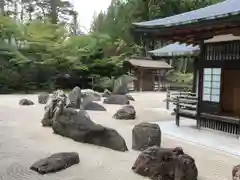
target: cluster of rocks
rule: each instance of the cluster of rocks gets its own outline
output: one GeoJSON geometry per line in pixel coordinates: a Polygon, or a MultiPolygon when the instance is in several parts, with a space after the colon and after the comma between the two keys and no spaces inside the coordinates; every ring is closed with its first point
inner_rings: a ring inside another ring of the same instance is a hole
{"type": "Polygon", "coordinates": [[[65,137],[68,137],[76,141],[86,143],[102,146],[115,150],[120,151],[128,151],[125,141],[122,137],[116,130],[102,126],[93,122],[90,117],[85,110],[84,107],[81,110],[81,92],[80,88],[76,87],[73,91],[69,93],[69,98],[65,95],[63,91],[59,90],[53,93],[52,97],[49,100],[45,107],[45,113],[43,118],[41,122],[43,126],[51,126],[54,132],[55,133],[65,137]]]}
{"type": "MultiPolygon", "coordinates": [[[[61,90],[56,91],[51,95],[42,93],[38,97],[38,103],[45,104],[45,112],[41,122],[43,126],[51,127],[54,133],[62,136],[67,137],[79,142],[92,144],[123,152],[128,150],[126,143],[122,136],[114,129],[97,124],[92,121],[86,110],[91,110],[106,111],[106,109],[100,104],[95,101],[101,101],[101,95],[93,90],[82,90],[78,87],[76,87],[67,95],[61,90]]],[[[198,171],[193,158],[183,152],[182,148],[166,149],[161,147],[161,132],[160,128],[157,124],[149,123],[142,123],[135,126],[132,130],[132,149],[135,150],[142,151],[131,168],[134,172],[140,175],[149,177],[154,180],[197,180],[198,171]]],[[[78,153],[74,152],[61,152],[40,160],[33,164],[30,168],[35,171],[41,174],[56,172],[69,167],[80,162],[78,153]]],[[[112,104],[123,105],[112,117],[119,120],[128,120],[136,118],[136,111],[129,101],[134,101],[133,97],[125,93],[123,88],[120,93],[112,93],[106,89],[102,96],[106,98],[102,101],[107,104],[112,104]]],[[[30,100],[25,99],[21,101],[21,105],[32,105],[30,100]]],[[[234,177],[239,177],[239,167],[235,167],[233,174],[234,177]]],[[[236,178],[233,180],[240,180],[236,178]]]]}
{"type": "Polygon", "coordinates": [[[142,151],[132,167],[132,170],[136,173],[140,175],[148,177],[154,180],[197,180],[198,174],[198,170],[195,161],[192,157],[188,155],[183,152],[182,148],[178,147],[171,149],[161,148],[161,132],[160,128],[157,124],[147,123],[142,123],[135,126],[132,131],[132,149],[142,151]]]}
{"type": "MultiPolygon", "coordinates": [[[[149,177],[154,180],[197,180],[198,172],[194,159],[190,156],[183,152],[182,148],[178,147],[171,149],[161,148],[161,132],[160,127],[156,124],[142,123],[135,126],[132,131],[132,149],[142,151],[131,168],[134,172],[140,175],[149,177]]],[[[82,142],[92,143],[99,145],[107,146],[113,143],[115,145],[110,147],[115,147],[119,150],[127,150],[125,141],[118,135],[116,140],[115,134],[112,139],[104,138],[101,130],[102,126],[95,124],[84,116],[84,118],[80,117],[81,121],[75,124],[76,119],[61,119],[61,123],[57,119],[57,131],[60,130],[60,135],[63,130],[68,132],[68,136],[75,137],[74,140],[82,142]],[[92,133],[89,134],[84,131],[89,127],[91,127],[92,133]],[[69,126],[67,121],[70,121],[73,126],[69,126]],[[60,127],[62,122],[64,127],[60,127]],[[113,142],[117,140],[117,143],[113,142]],[[118,144],[122,144],[122,147],[118,144]]],[[[56,153],[49,157],[40,160],[33,164],[30,168],[35,171],[41,174],[56,172],[69,167],[80,162],[78,154],[74,152],[69,153],[56,153]]],[[[105,131],[107,137],[117,133],[114,129],[109,131],[105,131]]],[[[68,113],[72,113],[74,112],[69,109],[68,113]]],[[[56,122],[53,122],[53,129],[56,122]]],[[[74,114],[71,115],[76,118],[74,114]]],[[[81,112],[79,115],[83,115],[81,112]]]]}
{"type": "Polygon", "coordinates": [[[123,105],[113,116],[113,118],[120,120],[132,120],[136,118],[136,113],[135,109],[131,104],[130,106],[130,101],[135,101],[133,97],[130,95],[125,93],[127,93],[126,89],[125,91],[121,91],[124,90],[120,88],[118,92],[116,89],[114,93],[111,93],[109,90],[105,90],[103,94],[103,97],[106,97],[103,102],[103,103],[108,104],[123,105]]]}

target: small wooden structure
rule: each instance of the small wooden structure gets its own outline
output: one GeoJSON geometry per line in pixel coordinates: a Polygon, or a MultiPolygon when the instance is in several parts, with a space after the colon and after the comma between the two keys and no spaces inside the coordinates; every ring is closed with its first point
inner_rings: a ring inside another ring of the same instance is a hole
{"type": "MultiPolygon", "coordinates": [[[[171,60],[176,59],[180,60],[185,59],[189,60],[190,58],[194,60],[193,63],[193,75],[192,92],[196,92],[197,65],[197,62],[196,64],[199,54],[199,46],[195,46],[186,44],[182,44],[178,42],[171,44],[165,46],[161,48],[156,49],[148,52],[152,57],[154,59],[163,59],[171,61],[171,60]]],[[[171,63],[170,64],[171,66],[171,63]]]]}
{"type": "Polygon", "coordinates": [[[125,60],[124,65],[130,72],[132,74],[137,78],[134,82],[134,87],[133,87],[135,91],[154,91],[155,89],[155,83],[157,80],[157,89],[160,90],[162,77],[165,75],[168,70],[172,68],[169,64],[162,60],[154,60],[150,58],[146,57],[132,57],[126,61],[125,60]]]}
{"type": "Polygon", "coordinates": [[[135,23],[135,32],[139,35],[155,38],[190,44],[195,44],[200,46],[200,54],[197,63],[196,90],[198,103],[196,115],[197,123],[197,127],[205,127],[240,135],[240,80],[238,79],[240,76],[240,0],[226,0],[222,2],[203,8],[182,14],[147,22],[135,23]]]}

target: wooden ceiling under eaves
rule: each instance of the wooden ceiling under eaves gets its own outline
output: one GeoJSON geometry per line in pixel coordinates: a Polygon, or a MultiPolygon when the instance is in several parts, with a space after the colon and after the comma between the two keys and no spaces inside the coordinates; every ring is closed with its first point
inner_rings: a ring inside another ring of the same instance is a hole
{"type": "Polygon", "coordinates": [[[158,39],[164,39],[168,41],[185,43],[188,44],[200,44],[201,40],[206,40],[214,37],[214,36],[226,34],[232,34],[236,36],[240,36],[240,23],[239,25],[233,24],[223,24],[225,25],[215,26],[202,27],[194,28],[188,28],[184,30],[175,30],[169,31],[169,34],[162,36],[163,35],[154,34],[154,36],[158,39]]]}
{"type": "Polygon", "coordinates": [[[199,45],[201,41],[202,40],[206,40],[218,35],[228,34],[232,34],[236,36],[240,36],[240,20],[239,18],[239,22],[233,21],[235,22],[230,22],[214,24],[202,25],[195,26],[177,27],[162,28],[150,29],[141,29],[139,32],[145,36],[147,36],[151,37],[155,39],[159,39],[166,40],[170,42],[177,42],[189,44],[199,45]]]}

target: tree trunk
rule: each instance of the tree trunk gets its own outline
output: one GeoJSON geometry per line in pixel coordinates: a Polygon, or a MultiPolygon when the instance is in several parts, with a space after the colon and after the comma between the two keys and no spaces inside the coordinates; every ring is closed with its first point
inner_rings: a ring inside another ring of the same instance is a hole
{"type": "MultiPolygon", "coordinates": [[[[16,20],[18,17],[18,6],[17,2],[14,2],[14,16],[16,20]]],[[[0,0],[0,1],[1,1],[2,0],[0,0]]]]}
{"type": "Polygon", "coordinates": [[[4,7],[5,9],[5,2],[4,1],[6,0],[0,0],[0,15],[4,15],[5,11],[4,7]]]}
{"type": "Polygon", "coordinates": [[[50,0],[51,14],[50,12],[51,17],[51,21],[53,24],[57,24],[58,20],[57,7],[57,2],[56,1],[58,0],[50,0]]]}
{"type": "Polygon", "coordinates": [[[74,12],[73,15],[73,31],[74,35],[77,35],[78,24],[77,20],[78,16],[77,12],[74,12]]]}

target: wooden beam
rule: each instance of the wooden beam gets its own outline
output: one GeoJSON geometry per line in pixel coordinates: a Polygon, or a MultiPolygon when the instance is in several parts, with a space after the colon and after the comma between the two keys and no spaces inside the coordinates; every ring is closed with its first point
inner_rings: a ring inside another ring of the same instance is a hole
{"type": "Polygon", "coordinates": [[[180,33],[175,31],[171,32],[171,34],[163,36],[160,36],[156,35],[156,38],[168,40],[171,40],[175,42],[178,41],[183,43],[187,42],[188,43],[194,41],[198,41],[204,39],[209,39],[213,37],[214,36],[225,34],[234,34],[239,36],[240,34],[240,29],[239,31],[240,25],[224,26],[223,25],[215,29],[207,28],[203,28],[196,31],[192,31],[186,34],[187,33],[180,33]]]}

